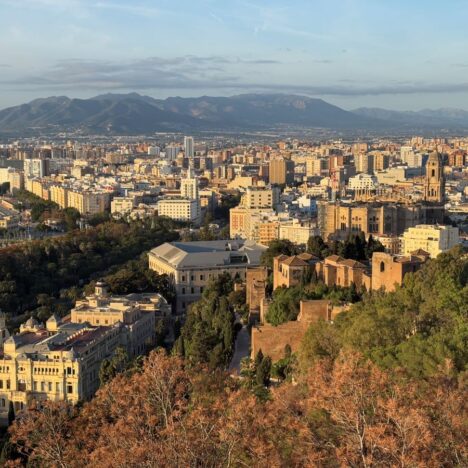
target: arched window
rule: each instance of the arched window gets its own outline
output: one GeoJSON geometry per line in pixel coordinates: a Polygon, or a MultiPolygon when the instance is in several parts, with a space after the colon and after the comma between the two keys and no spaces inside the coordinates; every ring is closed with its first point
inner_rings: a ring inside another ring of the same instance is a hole
{"type": "Polygon", "coordinates": [[[435,177],[435,169],[432,169],[431,176],[434,177],[435,177]]]}
{"type": "Polygon", "coordinates": [[[385,270],[385,263],[382,261],[381,260],[380,267],[380,272],[384,272],[385,270]]]}

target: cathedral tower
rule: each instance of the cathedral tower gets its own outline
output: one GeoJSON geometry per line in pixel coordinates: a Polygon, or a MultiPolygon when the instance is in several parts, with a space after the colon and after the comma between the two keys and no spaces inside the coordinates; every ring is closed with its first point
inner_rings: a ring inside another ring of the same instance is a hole
{"type": "Polygon", "coordinates": [[[445,186],[443,171],[443,166],[440,155],[436,152],[432,152],[429,156],[426,166],[426,177],[424,185],[424,197],[425,201],[435,203],[442,204],[444,200],[445,186]]]}

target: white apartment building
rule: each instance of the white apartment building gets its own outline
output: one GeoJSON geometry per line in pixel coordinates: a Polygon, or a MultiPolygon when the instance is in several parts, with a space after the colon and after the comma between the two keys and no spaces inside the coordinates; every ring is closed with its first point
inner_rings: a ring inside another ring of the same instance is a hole
{"type": "Polygon", "coordinates": [[[111,203],[111,213],[116,214],[123,215],[131,212],[134,207],[135,203],[134,204],[135,198],[133,197],[114,197],[111,203]]]}
{"type": "Polygon", "coordinates": [[[406,230],[401,238],[402,254],[407,255],[419,249],[423,250],[430,254],[431,258],[435,258],[441,253],[450,249],[460,243],[459,232],[458,228],[447,225],[417,225],[406,230]]]}
{"type": "Polygon", "coordinates": [[[349,178],[348,187],[351,190],[375,190],[378,184],[377,179],[375,176],[363,173],[358,174],[349,178]]]}
{"type": "Polygon", "coordinates": [[[314,236],[319,235],[319,229],[316,227],[306,223],[301,223],[299,220],[295,219],[290,222],[284,222],[279,224],[279,239],[287,239],[296,244],[301,245],[306,245],[310,237],[314,236]]]}
{"type": "Polygon", "coordinates": [[[166,216],[175,220],[181,221],[190,222],[196,225],[200,224],[200,205],[198,200],[192,200],[187,198],[176,197],[172,198],[167,198],[158,201],[158,216],[166,216]]]}

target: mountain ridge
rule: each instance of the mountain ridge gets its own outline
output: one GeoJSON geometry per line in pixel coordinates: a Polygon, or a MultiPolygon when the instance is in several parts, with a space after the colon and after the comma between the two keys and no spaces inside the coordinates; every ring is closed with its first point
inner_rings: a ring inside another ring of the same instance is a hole
{"type": "Polygon", "coordinates": [[[263,130],[282,127],[319,128],[334,130],[399,130],[411,128],[468,128],[468,111],[445,108],[436,110],[426,109],[419,111],[394,111],[378,108],[360,108],[348,111],[329,103],[322,99],[292,94],[243,94],[227,97],[202,96],[193,98],[173,97],[158,99],[132,92],[127,94],[107,93],[85,99],[56,96],[36,99],[30,102],[0,110],[0,132],[80,131],[84,133],[105,134],[141,134],[161,131],[250,130],[263,130]]]}

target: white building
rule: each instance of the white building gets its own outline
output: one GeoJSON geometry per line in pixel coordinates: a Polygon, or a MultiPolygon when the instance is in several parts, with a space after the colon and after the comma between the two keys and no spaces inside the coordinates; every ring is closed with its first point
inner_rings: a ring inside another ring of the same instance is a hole
{"type": "Polygon", "coordinates": [[[187,177],[181,180],[181,186],[180,190],[181,192],[181,196],[187,198],[194,200],[199,200],[199,194],[198,179],[194,176],[193,171],[190,167],[187,172],[187,177]]]}
{"type": "Polygon", "coordinates": [[[35,178],[33,177],[43,178],[49,174],[49,160],[45,159],[24,159],[24,173],[26,178],[35,178]]]}
{"type": "Polygon", "coordinates": [[[189,222],[199,226],[200,222],[200,205],[198,200],[193,200],[186,198],[175,197],[163,199],[158,201],[158,216],[166,216],[172,219],[180,221],[189,222]]]}
{"type": "Polygon", "coordinates": [[[117,214],[117,213],[121,215],[126,214],[131,212],[134,207],[134,203],[135,197],[114,197],[111,203],[111,214],[117,214]]]}
{"type": "Polygon", "coordinates": [[[378,184],[377,179],[375,176],[363,173],[361,173],[349,178],[348,187],[351,190],[375,190],[378,184]]]}
{"type": "Polygon", "coordinates": [[[148,147],[147,151],[148,155],[153,156],[158,156],[160,153],[160,147],[156,146],[148,146],[148,147]]]}
{"type": "Polygon", "coordinates": [[[216,241],[179,242],[165,243],[151,250],[149,254],[149,268],[160,274],[167,274],[174,285],[176,293],[176,311],[180,314],[185,312],[189,304],[200,299],[204,289],[213,279],[226,272],[233,277],[238,276],[245,281],[247,269],[260,266],[261,255],[267,248],[252,241],[230,240],[216,241]]]}
{"type": "Polygon", "coordinates": [[[301,223],[299,220],[295,219],[289,222],[280,223],[279,228],[279,239],[287,239],[296,244],[301,245],[307,245],[309,238],[320,234],[318,228],[307,223],[301,223]]]}
{"type": "Polygon", "coordinates": [[[432,259],[441,253],[450,249],[460,243],[459,232],[458,228],[447,225],[417,225],[406,230],[402,237],[402,254],[407,255],[419,249],[421,249],[429,253],[432,259]]]}

